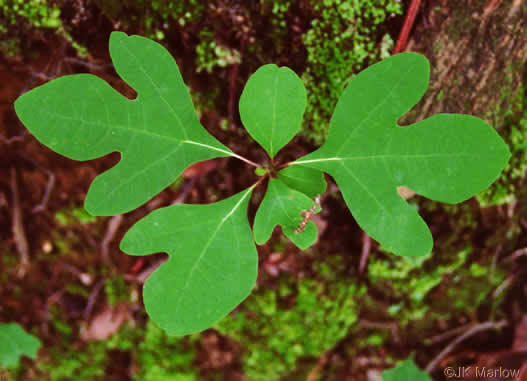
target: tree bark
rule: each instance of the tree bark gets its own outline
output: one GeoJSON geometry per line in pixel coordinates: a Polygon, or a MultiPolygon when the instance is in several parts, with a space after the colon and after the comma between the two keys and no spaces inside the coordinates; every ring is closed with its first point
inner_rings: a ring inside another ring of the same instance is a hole
{"type": "Polygon", "coordinates": [[[519,120],[523,113],[523,102],[527,63],[527,2],[523,0],[431,0],[424,2],[418,22],[406,49],[423,54],[431,61],[431,75],[429,89],[419,104],[402,120],[403,125],[414,122],[438,113],[461,113],[475,115],[485,120],[499,131],[507,119],[519,120]]]}

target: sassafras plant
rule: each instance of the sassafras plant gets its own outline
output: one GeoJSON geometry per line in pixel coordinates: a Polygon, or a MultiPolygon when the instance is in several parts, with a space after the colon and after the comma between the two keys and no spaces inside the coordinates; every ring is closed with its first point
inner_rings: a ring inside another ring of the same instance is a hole
{"type": "Polygon", "coordinates": [[[306,93],[302,82],[291,69],[265,64],[251,76],[244,89],[239,106],[241,119],[248,132],[268,153],[271,163],[264,167],[234,153],[205,130],[196,116],[188,90],[170,53],[161,45],[143,37],[113,31],[110,38],[110,54],[116,71],[138,94],[135,100],[127,99],[98,77],[88,74],[79,74],[61,77],[23,94],[14,104],[19,118],[38,140],[60,154],[75,160],[91,160],[118,150],[121,154],[120,162],[93,180],[85,201],[85,208],[93,215],[114,215],[130,211],[140,206],[177,179],[184,169],[194,163],[218,157],[235,157],[259,168],[264,175],[251,187],[222,201],[205,205],[175,205],[155,210],[132,227],[121,240],[120,249],[131,255],[144,255],[165,251],[170,257],[145,283],[143,292],[146,311],[157,324],[172,335],[184,335],[208,328],[246,298],[255,283],[258,263],[255,243],[265,244],[276,224],[301,250],[309,247],[316,239],[316,227],[308,216],[321,210],[314,200],[326,189],[323,171],[331,175],[339,187],[347,205],[360,226],[386,249],[403,256],[420,256],[430,252],[433,244],[431,232],[415,210],[395,190],[403,185],[430,199],[450,203],[462,202],[488,186],[499,176],[510,156],[508,148],[492,127],[476,117],[452,114],[441,114],[408,126],[399,126],[396,121],[420,100],[428,85],[429,63],[423,56],[412,53],[398,54],[368,68],[352,79],[344,91],[334,111],[327,140],[318,150],[281,168],[275,168],[273,158],[300,130],[306,103],[306,93]],[[267,192],[257,212],[252,231],[247,218],[247,209],[252,190],[268,178],[267,192]]]}

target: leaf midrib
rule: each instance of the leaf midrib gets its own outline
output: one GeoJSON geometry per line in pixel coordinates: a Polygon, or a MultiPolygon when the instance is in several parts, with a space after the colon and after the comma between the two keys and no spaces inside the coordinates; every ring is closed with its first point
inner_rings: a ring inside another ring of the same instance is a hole
{"type": "MultiPolygon", "coordinates": [[[[134,59],[137,64],[136,66],[142,71],[146,78],[150,81],[158,96],[168,107],[172,112],[173,116],[175,117],[179,124],[180,129],[185,137],[188,138],[187,132],[184,127],[182,122],[178,114],[174,108],[172,104],[169,103],[160,91],[157,85],[148,73],[143,67],[140,60],[138,58],[134,53],[125,43],[128,38],[124,38],[126,39],[122,39],[120,45],[129,52],[129,53],[134,59]]],[[[138,94],[138,100],[141,95],[142,94],[138,94]]],[[[173,57],[169,57],[173,60],[174,61],[173,57]]]]}
{"type": "Polygon", "coordinates": [[[441,157],[449,158],[462,157],[480,157],[491,156],[486,153],[475,154],[463,153],[444,153],[442,154],[438,153],[436,154],[389,154],[373,155],[361,156],[339,157],[331,157],[318,159],[306,160],[301,160],[290,163],[289,165],[298,165],[302,164],[319,162],[336,161],[343,161],[366,160],[389,159],[423,159],[441,157]]]}
{"type": "MultiPolygon", "coordinates": [[[[79,123],[80,122],[85,123],[89,125],[96,126],[102,126],[110,130],[113,129],[122,130],[128,132],[132,134],[139,134],[145,136],[153,137],[159,139],[172,141],[177,143],[181,143],[197,145],[216,151],[225,153],[229,155],[229,156],[233,156],[233,153],[216,147],[190,140],[186,138],[185,140],[169,135],[163,135],[154,133],[150,131],[117,124],[110,124],[107,122],[95,122],[86,120],[79,118],[71,117],[59,114],[42,108],[41,111],[43,111],[49,115],[66,120],[79,123]]],[[[199,127],[203,128],[202,126],[199,127]]]]}
{"type": "Polygon", "coordinates": [[[212,234],[210,238],[204,246],[190,270],[182,288],[178,299],[176,303],[174,315],[178,317],[178,313],[181,306],[181,300],[185,294],[186,289],[187,290],[189,282],[197,266],[203,258],[207,250],[210,246],[221,228],[225,223],[234,213],[245,199],[251,192],[254,186],[246,190],[246,192],[231,210],[220,222],[215,230],[212,234]]]}

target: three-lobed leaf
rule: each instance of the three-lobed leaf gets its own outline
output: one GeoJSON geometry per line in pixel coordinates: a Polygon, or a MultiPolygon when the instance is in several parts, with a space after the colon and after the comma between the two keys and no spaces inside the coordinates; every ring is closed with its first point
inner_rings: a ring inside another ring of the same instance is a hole
{"type": "Polygon", "coordinates": [[[151,319],[159,326],[172,335],[180,336],[204,330],[226,315],[249,295],[256,281],[258,257],[247,217],[247,208],[252,188],[224,200],[212,204],[202,205],[190,205],[178,204],[156,210],[135,224],[126,234],[120,244],[121,250],[130,255],[147,255],[158,252],[167,252],[170,258],[148,278],[143,288],[143,294],[145,307],[151,319]]]}
{"type": "Polygon", "coordinates": [[[399,127],[396,121],[420,100],[428,85],[429,65],[426,57],[413,53],[403,53],[391,57],[371,66],[352,79],[341,96],[331,119],[328,140],[317,150],[294,163],[327,172],[334,178],[341,191],[347,205],[361,228],[388,250],[400,255],[411,256],[425,255],[431,251],[433,242],[428,227],[418,214],[397,192],[397,186],[406,186],[419,194],[436,201],[455,203],[463,201],[489,186],[497,178],[510,156],[507,146],[492,127],[480,119],[468,115],[440,114],[409,126],[399,127]]]}
{"type": "Polygon", "coordinates": [[[36,337],[27,333],[18,323],[9,323],[5,324],[0,324],[0,366],[6,368],[18,365],[20,357],[24,355],[29,357],[35,359],[41,344],[40,340],[36,337]]]}
{"type": "Polygon", "coordinates": [[[314,206],[314,202],[304,194],[289,187],[279,179],[271,178],[268,184],[266,193],[257,211],[254,222],[253,228],[255,241],[259,244],[264,244],[270,237],[276,225],[280,225],[284,234],[297,246],[301,249],[306,249],[314,243],[317,237],[317,230],[315,225],[311,220],[306,224],[300,232],[296,231],[304,219],[301,212],[307,212],[314,206]]]}
{"type": "Polygon", "coordinates": [[[85,209],[95,215],[115,215],[135,209],[175,181],[182,171],[193,163],[214,158],[235,155],[208,133],[201,125],[194,110],[188,89],[184,83],[176,63],[170,54],[162,45],[141,36],[129,36],[121,32],[112,32],[110,39],[110,54],[116,71],[138,94],[136,99],[130,100],[120,94],[107,83],[94,75],[84,74],[69,75],[53,80],[24,94],[16,100],[15,107],[18,117],[39,141],[58,153],[75,160],[91,160],[118,150],[123,155],[119,163],[95,179],[91,185],[85,201],[85,209]]]}
{"type": "Polygon", "coordinates": [[[286,67],[279,68],[273,64],[269,64],[260,67],[248,80],[239,101],[239,110],[241,119],[249,134],[265,149],[272,160],[277,152],[285,145],[299,132],[307,102],[306,90],[300,78],[290,69],[286,67]]]}

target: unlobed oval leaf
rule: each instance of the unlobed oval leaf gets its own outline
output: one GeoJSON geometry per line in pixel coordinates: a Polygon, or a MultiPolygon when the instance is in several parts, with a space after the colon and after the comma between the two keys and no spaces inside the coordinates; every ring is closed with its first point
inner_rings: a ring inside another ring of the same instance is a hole
{"type": "Polygon", "coordinates": [[[98,77],[88,74],[65,76],[49,82],[24,94],[15,101],[15,109],[19,118],[38,140],[60,154],[76,160],[90,160],[117,151],[121,152],[122,158],[118,164],[96,178],[90,187],[84,206],[93,215],[115,215],[135,209],[172,183],[186,167],[196,162],[214,158],[233,155],[229,149],[219,142],[204,129],[196,116],[188,90],[183,81],[177,65],[170,54],[162,45],[141,36],[128,36],[121,32],[112,32],[110,39],[110,53],[117,73],[138,92],[137,100],[129,100],[120,94],[98,77]]]}
{"type": "Polygon", "coordinates": [[[323,172],[315,169],[299,165],[293,165],[285,168],[277,173],[278,178],[291,188],[301,192],[312,198],[322,194],[325,192],[327,185],[323,172]]]}
{"type": "Polygon", "coordinates": [[[241,120],[249,133],[266,151],[271,158],[299,132],[307,101],[305,88],[299,77],[290,69],[286,67],[279,68],[273,64],[269,64],[260,67],[248,80],[239,101],[239,109],[241,120]]]}
{"type": "Polygon", "coordinates": [[[170,258],[148,278],[143,289],[145,308],[152,320],[171,335],[180,336],[204,330],[226,315],[249,295],[256,281],[258,257],[247,217],[247,208],[252,188],[217,203],[203,205],[187,205],[179,204],[156,210],[135,224],[125,235],[120,246],[124,252],[133,255],[146,255],[158,252],[167,252],[170,258]]]}
{"type": "Polygon", "coordinates": [[[316,204],[308,197],[302,193],[290,188],[279,179],[271,178],[269,181],[266,193],[257,211],[254,222],[253,228],[255,240],[258,244],[263,244],[269,239],[276,225],[281,225],[283,233],[297,246],[303,250],[309,247],[316,241],[317,235],[316,225],[311,221],[307,220],[307,223],[300,232],[296,231],[304,220],[301,212],[307,212],[316,204]]]}
{"type": "Polygon", "coordinates": [[[431,199],[446,202],[457,202],[465,200],[490,185],[499,175],[511,155],[507,147],[491,126],[477,118],[465,115],[441,114],[404,128],[397,125],[397,119],[410,109],[422,96],[428,83],[429,65],[425,57],[412,53],[403,53],[391,57],[364,70],[351,80],[338,102],[331,120],[328,139],[321,148],[293,163],[310,167],[327,172],[334,178],[342,193],[346,203],[359,225],[385,248],[399,255],[412,256],[425,255],[431,251],[433,242],[429,229],[413,207],[409,206],[397,193],[397,186],[405,186],[431,199]]]}
{"type": "Polygon", "coordinates": [[[5,324],[0,324],[0,366],[6,368],[18,365],[20,357],[24,355],[29,357],[35,359],[41,344],[40,340],[36,337],[27,333],[18,323],[9,323],[5,324]]]}

